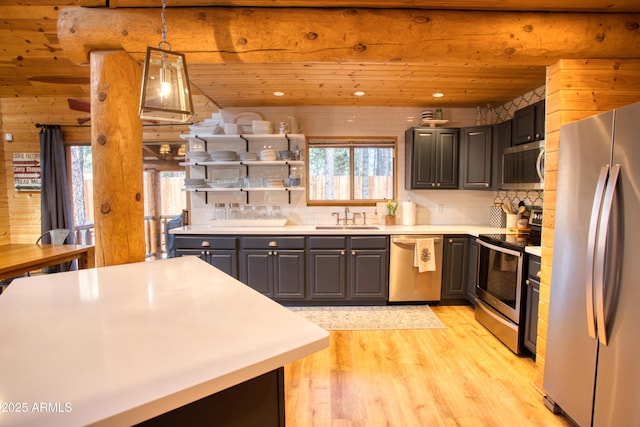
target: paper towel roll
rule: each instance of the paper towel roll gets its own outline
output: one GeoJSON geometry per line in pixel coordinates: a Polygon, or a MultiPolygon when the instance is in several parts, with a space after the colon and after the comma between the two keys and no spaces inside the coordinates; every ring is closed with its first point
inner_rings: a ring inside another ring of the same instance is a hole
{"type": "Polygon", "coordinates": [[[402,203],[402,219],[403,217],[402,225],[416,225],[416,204],[410,201],[402,203]]]}

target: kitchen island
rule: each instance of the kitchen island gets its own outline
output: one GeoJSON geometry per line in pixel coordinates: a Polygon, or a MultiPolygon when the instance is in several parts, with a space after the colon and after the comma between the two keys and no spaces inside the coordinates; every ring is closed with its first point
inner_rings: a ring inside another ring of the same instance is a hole
{"type": "Polygon", "coordinates": [[[0,383],[0,425],[130,425],[149,420],[150,424],[163,424],[163,414],[170,418],[177,411],[195,409],[197,414],[177,415],[185,422],[193,417],[206,425],[220,423],[221,417],[231,420],[227,425],[243,425],[232,420],[237,414],[250,420],[256,410],[266,410],[274,420],[264,420],[263,425],[282,425],[284,418],[282,396],[282,366],[328,346],[328,333],[195,257],[167,259],[18,279],[0,296],[0,323],[3,327],[0,361],[2,376],[0,383]],[[251,398],[252,389],[255,395],[273,395],[268,402],[255,403],[251,398]],[[231,397],[234,405],[225,404],[236,388],[247,399],[239,405],[237,395],[231,397]]]}

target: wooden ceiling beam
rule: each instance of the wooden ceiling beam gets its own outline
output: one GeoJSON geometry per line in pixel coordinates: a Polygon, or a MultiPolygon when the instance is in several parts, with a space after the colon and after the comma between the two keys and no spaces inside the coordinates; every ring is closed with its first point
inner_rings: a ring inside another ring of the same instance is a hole
{"type": "MultiPolygon", "coordinates": [[[[459,11],[400,9],[223,8],[173,8],[167,11],[168,37],[172,50],[185,53],[189,64],[302,62],[412,62],[432,65],[489,66],[530,65],[545,66],[564,58],[640,58],[640,13],[552,13],[459,11]]],[[[121,48],[139,58],[149,46],[156,46],[160,40],[160,14],[158,9],[67,8],[61,11],[58,20],[58,37],[65,54],[76,63],[87,63],[90,51],[121,48]]]]}

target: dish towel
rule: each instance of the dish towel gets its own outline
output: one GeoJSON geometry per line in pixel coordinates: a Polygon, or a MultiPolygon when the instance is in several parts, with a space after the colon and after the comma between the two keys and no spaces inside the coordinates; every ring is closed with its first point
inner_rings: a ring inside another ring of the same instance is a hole
{"type": "Polygon", "coordinates": [[[434,244],[434,239],[431,238],[427,239],[416,239],[414,254],[414,266],[417,267],[419,272],[436,271],[435,253],[434,244]]]}

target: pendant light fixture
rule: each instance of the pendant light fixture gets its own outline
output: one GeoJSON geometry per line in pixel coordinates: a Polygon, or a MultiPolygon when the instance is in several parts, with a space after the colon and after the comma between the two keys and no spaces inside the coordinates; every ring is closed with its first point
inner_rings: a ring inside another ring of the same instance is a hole
{"type": "Polygon", "coordinates": [[[177,122],[187,122],[193,115],[193,106],[190,93],[185,58],[184,54],[172,52],[170,44],[166,41],[167,31],[167,25],[165,13],[166,9],[166,0],[162,0],[161,16],[162,20],[162,41],[158,44],[158,48],[147,47],[143,76],[139,116],[143,120],[177,122]]]}

